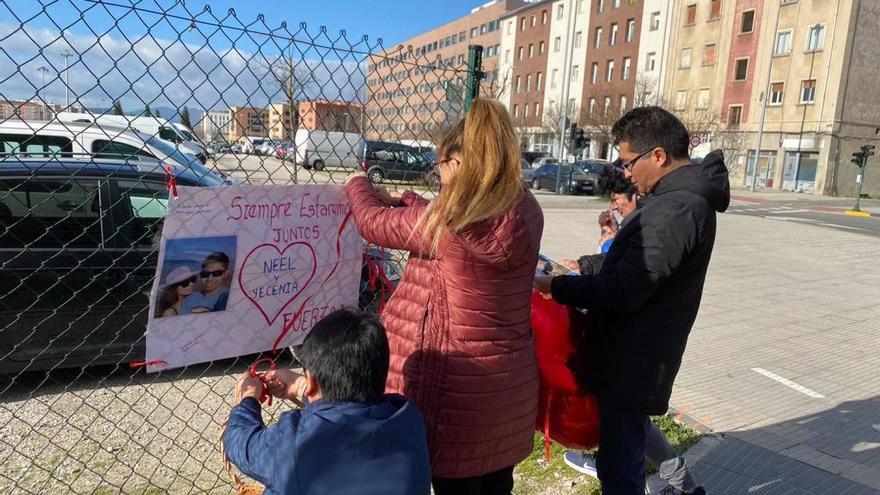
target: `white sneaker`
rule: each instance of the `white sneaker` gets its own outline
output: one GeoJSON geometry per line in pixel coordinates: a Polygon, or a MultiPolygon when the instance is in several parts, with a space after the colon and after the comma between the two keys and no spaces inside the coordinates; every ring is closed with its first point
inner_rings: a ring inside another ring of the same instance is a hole
{"type": "Polygon", "coordinates": [[[570,467],[579,472],[598,479],[595,454],[579,451],[570,451],[564,453],[564,462],[570,467]]]}

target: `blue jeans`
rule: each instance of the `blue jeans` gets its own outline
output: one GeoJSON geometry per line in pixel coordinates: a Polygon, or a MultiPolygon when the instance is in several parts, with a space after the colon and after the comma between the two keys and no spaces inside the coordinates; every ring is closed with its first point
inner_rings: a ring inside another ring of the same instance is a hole
{"type": "Polygon", "coordinates": [[[646,441],[650,418],[646,415],[638,414],[599,396],[599,447],[597,457],[597,469],[602,488],[603,495],[643,495],[645,491],[645,472],[644,468],[646,441]]]}

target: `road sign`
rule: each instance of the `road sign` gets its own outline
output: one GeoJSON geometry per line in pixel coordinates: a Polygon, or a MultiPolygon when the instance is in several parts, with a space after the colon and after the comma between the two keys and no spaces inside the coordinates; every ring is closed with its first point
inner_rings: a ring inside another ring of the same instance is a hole
{"type": "Polygon", "coordinates": [[[701,144],[701,139],[699,135],[692,135],[690,139],[690,146],[691,148],[695,148],[701,144]]]}

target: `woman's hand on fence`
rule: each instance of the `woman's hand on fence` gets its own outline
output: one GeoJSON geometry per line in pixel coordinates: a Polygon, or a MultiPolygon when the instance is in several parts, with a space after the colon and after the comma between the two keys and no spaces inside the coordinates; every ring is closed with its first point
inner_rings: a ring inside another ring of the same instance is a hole
{"type": "Polygon", "coordinates": [[[239,375],[235,391],[235,402],[238,403],[246,397],[251,397],[257,400],[261,397],[263,388],[261,380],[257,377],[253,377],[248,373],[243,373],[245,374],[239,375]]]}
{"type": "Polygon", "coordinates": [[[358,172],[351,174],[346,180],[345,184],[347,185],[348,184],[356,178],[361,177],[367,178],[368,177],[366,173],[364,172],[358,172]]]}
{"type": "Polygon", "coordinates": [[[276,369],[267,373],[266,377],[267,391],[273,396],[282,399],[298,399],[302,397],[305,391],[307,383],[305,377],[301,374],[288,369],[276,369]]]}

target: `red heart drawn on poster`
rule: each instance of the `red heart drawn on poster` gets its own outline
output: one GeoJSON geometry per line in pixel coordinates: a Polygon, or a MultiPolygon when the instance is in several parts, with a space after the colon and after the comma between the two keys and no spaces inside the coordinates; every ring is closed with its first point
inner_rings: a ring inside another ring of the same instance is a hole
{"type": "Polygon", "coordinates": [[[263,244],[255,246],[244,258],[238,276],[239,288],[261,313],[270,326],[278,317],[307,287],[316,273],[316,256],[313,246],[304,242],[293,242],[282,249],[272,244],[263,244]]]}

